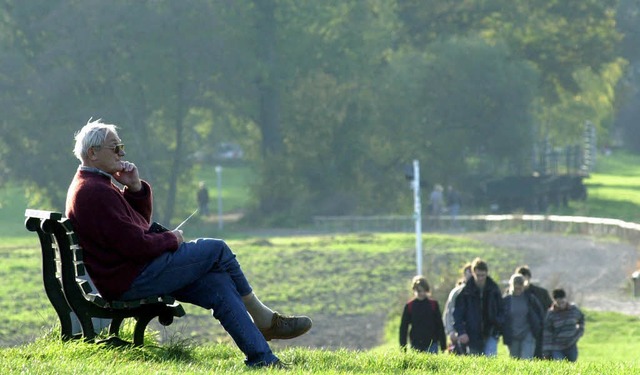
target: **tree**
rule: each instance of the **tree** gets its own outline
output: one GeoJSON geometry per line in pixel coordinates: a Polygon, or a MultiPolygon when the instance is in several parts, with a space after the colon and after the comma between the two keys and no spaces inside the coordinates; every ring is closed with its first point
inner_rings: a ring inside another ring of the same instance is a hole
{"type": "MultiPolygon", "coordinates": [[[[610,99],[610,88],[617,83],[612,80],[611,70],[620,70],[622,61],[618,59],[617,48],[622,36],[616,29],[616,0],[563,1],[535,0],[476,0],[453,2],[399,0],[399,11],[407,35],[403,38],[418,48],[424,49],[437,40],[454,35],[464,36],[477,35],[491,43],[505,43],[514,58],[532,62],[539,72],[540,86],[536,117],[541,122],[541,131],[547,134],[576,134],[581,132],[585,117],[574,111],[569,112],[575,117],[566,116],[567,103],[592,95],[610,99]],[[590,85],[589,90],[600,89],[599,93],[585,92],[585,74],[601,76],[593,79],[607,84],[590,85]],[[549,113],[564,114],[562,119],[549,113]],[[558,106],[557,102],[566,103],[558,106]]],[[[612,109],[597,105],[599,112],[590,119],[598,126],[600,134],[607,134],[608,121],[601,123],[601,119],[610,119],[612,109]]],[[[555,141],[561,145],[576,139],[561,138],[555,141]]]]}
{"type": "Polygon", "coordinates": [[[130,147],[128,153],[141,163],[146,177],[154,183],[159,196],[166,196],[166,205],[156,207],[167,223],[173,214],[180,179],[190,181],[185,159],[189,149],[193,123],[185,122],[192,108],[205,105],[202,97],[213,96],[213,78],[220,63],[218,56],[224,35],[216,18],[213,2],[193,1],[175,2],[171,1],[106,3],[97,1],[15,2],[6,1],[4,6],[8,11],[4,26],[12,32],[3,38],[7,59],[2,59],[0,82],[12,90],[13,96],[4,95],[1,106],[9,115],[3,126],[11,124],[8,166],[24,166],[9,170],[12,176],[32,183],[43,191],[55,208],[64,206],[65,191],[72,174],[74,162],[70,152],[59,152],[71,149],[69,138],[88,117],[102,117],[107,121],[123,125],[122,134],[136,147],[130,147]],[[42,128],[36,124],[48,124],[42,128]]]}
{"type": "Polygon", "coordinates": [[[478,172],[478,162],[482,163],[482,173],[506,172],[510,166],[518,165],[522,167],[531,146],[531,104],[536,93],[535,86],[537,76],[531,64],[512,59],[505,45],[492,46],[476,38],[453,38],[448,41],[433,44],[425,53],[412,52],[400,53],[391,61],[392,74],[388,78],[389,82],[399,82],[394,89],[396,99],[388,101],[384,112],[389,114],[388,120],[403,119],[393,130],[385,132],[383,136],[396,145],[397,152],[404,152],[406,161],[411,154],[418,155],[425,164],[425,178],[433,182],[460,182],[461,177],[472,172],[478,172]]]}
{"type": "Polygon", "coordinates": [[[640,2],[636,0],[620,0],[616,14],[617,28],[623,36],[619,53],[628,61],[623,77],[616,88],[617,96],[616,128],[620,130],[620,137],[626,147],[636,152],[640,152],[640,133],[637,119],[640,113],[640,2]]]}

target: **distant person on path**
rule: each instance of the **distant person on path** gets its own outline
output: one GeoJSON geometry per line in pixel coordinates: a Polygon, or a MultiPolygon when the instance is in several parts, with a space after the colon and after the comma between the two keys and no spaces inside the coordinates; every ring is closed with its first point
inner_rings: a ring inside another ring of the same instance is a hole
{"type": "Polygon", "coordinates": [[[441,224],[440,217],[445,210],[445,204],[442,185],[436,184],[430,194],[429,199],[429,203],[432,220],[433,225],[431,226],[435,229],[441,229],[441,224]]]}
{"type": "Polygon", "coordinates": [[[448,209],[449,214],[451,215],[452,221],[452,226],[457,229],[459,225],[457,218],[459,214],[461,206],[461,197],[459,192],[450,185],[447,187],[446,198],[446,202],[448,209]]]}
{"type": "Polygon", "coordinates": [[[567,300],[565,291],[562,289],[554,289],[552,293],[553,303],[546,316],[544,324],[543,343],[543,352],[552,359],[557,360],[567,360],[574,363],[578,357],[577,341],[583,336],[585,327],[585,319],[583,314],[579,308],[567,300]]]}
{"type": "Polygon", "coordinates": [[[450,339],[452,352],[461,354],[466,352],[466,346],[462,346],[457,339],[457,334],[454,329],[454,317],[453,315],[455,308],[456,299],[466,284],[466,282],[472,277],[471,262],[464,265],[462,273],[462,277],[454,288],[450,292],[447,299],[442,317],[446,336],[450,339]]]}
{"type": "MultiPolygon", "coordinates": [[[[537,297],[543,309],[545,316],[547,311],[551,306],[553,302],[547,289],[533,284],[531,283],[532,273],[527,265],[524,265],[516,268],[515,273],[524,276],[525,280],[525,290],[530,292],[537,297]]],[[[544,358],[542,351],[542,329],[536,339],[536,347],[534,355],[535,358],[542,359],[544,358]]]]}
{"type": "Polygon", "coordinates": [[[208,208],[209,200],[209,195],[208,190],[204,182],[202,180],[199,184],[199,188],[197,192],[197,199],[199,210],[200,215],[205,216],[209,216],[209,206],[208,208]]]}
{"type": "Polygon", "coordinates": [[[414,298],[407,303],[404,308],[401,320],[400,329],[400,345],[404,350],[407,346],[407,335],[409,337],[412,348],[419,351],[433,353],[438,353],[438,349],[446,351],[446,339],[440,309],[437,301],[430,298],[430,288],[426,279],[422,276],[415,276],[412,281],[412,289],[414,293],[414,298]]]}
{"type": "Polygon", "coordinates": [[[445,204],[443,193],[443,187],[437,183],[430,194],[429,202],[431,207],[431,214],[436,217],[440,215],[444,212],[445,204]]]}
{"type": "Polygon", "coordinates": [[[504,317],[501,288],[488,275],[488,263],[477,257],[472,263],[472,278],[468,280],[465,286],[456,299],[454,314],[454,328],[457,333],[459,342],[469,346],[470,354],[497,356],[497,344],[504,317]]]}
{"type": "Polygon", "coordinates": [[[528,359],[533,359],[536,345],[536,337],[541,335],[544,316],[543,309],[538,299],[529,291],[525,289],[525,278],[520,274],[515,274],[511,276],[509,283],[509,290],[503,299],[505,311],[505,320],[502,331],[504,344],[508,346],[511,358],[528,359]]]}
{"type": "Polygon", "coordinates": [[[79,242],[84,250],[85,263],[92,280],[104,298],[108,300],[133,300],[155,295],[172,295],[178,300],[210,309],[213,315],[230,335],[246,357],[245,364],[254,367],[283,367],[282,363],[272,352],[267,342],[272,339],[287,339],[302,335],[311,328],[312,322],[308,317],[288,317],[273,311],[258,299],[232,251],[223,240],[206,238],[185,242],[181,230],[150,232],[153,199],[151,186],[139,177],[137,165],[125,160],[124,145],[118,135],[115,125],[105,124],[97,120],[86,124],[75,136],[74,153],[81,163],[69,187],[66,204],[66,214],[78,235],[79,242]],[[114,180],[123,185],[122,190],[114,184],[114,180]]]}

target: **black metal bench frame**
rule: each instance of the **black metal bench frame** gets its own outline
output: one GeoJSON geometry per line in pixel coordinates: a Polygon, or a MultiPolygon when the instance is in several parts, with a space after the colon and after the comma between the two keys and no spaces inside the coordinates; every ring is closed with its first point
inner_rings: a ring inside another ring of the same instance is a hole
{"type": "Polygon", "coordinates": [[[40,241],[42,257],[42,274],[45,291],[59,318],[61,325],[61,339],[66,340],[83,338],[93,343],[97,335],[91,318],[101,318],[112,319],[109,328],[109,336],[117,338],[116,343],[127,343],[119,339],[119,333],[122,322],[127,318],[135,318],[134,346],[142,346],[144,341],[144,333],[151,320],[157,317],[159,322],[165,326],[170,325],[175,317],[185,316],[184,308],[171,296],[152,296],[140,300],[128,301],[105,301],[87,280],[88,276],[85,270],[82,250],[69,220],[58,212],[28,209],[25,212],[25,225],[28,230],[37,233],[40,241]],[[77,316],[82,330],[81,334],[73,334],[72,313],[77,316]]]}

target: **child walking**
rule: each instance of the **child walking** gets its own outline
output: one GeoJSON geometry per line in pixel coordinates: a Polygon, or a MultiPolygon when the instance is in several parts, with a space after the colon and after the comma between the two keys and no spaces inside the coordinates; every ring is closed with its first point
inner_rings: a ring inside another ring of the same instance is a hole
{"type": "Polygon", "coordinates": [[[439,348],[444,352],[446,348],[446,340],[440,308],[437,301],[430,298],[430,288],[426,279],[422,276],[415,276],[412,281],[412,289],[415,297],[404,306],[400,327],[400,344],[401,348],[406,349],[408,336],[413,349],[420,351],[432,353],[438,353],[439,348]]]}

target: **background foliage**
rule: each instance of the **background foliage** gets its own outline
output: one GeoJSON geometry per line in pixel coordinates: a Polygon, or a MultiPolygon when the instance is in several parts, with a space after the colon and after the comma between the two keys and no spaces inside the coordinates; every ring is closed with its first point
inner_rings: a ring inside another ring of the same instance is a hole
{"type": "Polygon", "coordinates": [[[425,182],[463,184],[472,173],[528,173],[533,141],[545,138],[555,147],[578,143],[587,119],[597,126],[600,144],[607,147],[624,138],[635,148],[633,136],[622,137],[614,129],[633,134],[638,122],[632,121],[637,101],[637,23],[639,5],[633,0],[541,1],[471,0],[467,1],[349,0],[338,2],[298,2],[289,0],[233,1],[216,0],[154,1],[0,0],[0,38],[0,184],[13,180],[27,183],[32,204],[61,210],[67,185],[78,162],[71,157],[72,135],[91,117],[120,125],[130,158],[156,189],[156,213],[162,222],[186,215],[196,181],[193,154],[213,150],[221,142],[238,142],[245,151],[245,160],[258,173],[252,188],[251,220],[265,224],[300,224],[316,214],[395,213],[410,205],[402,169],[415,158],[423,162],[425,182]]]}

